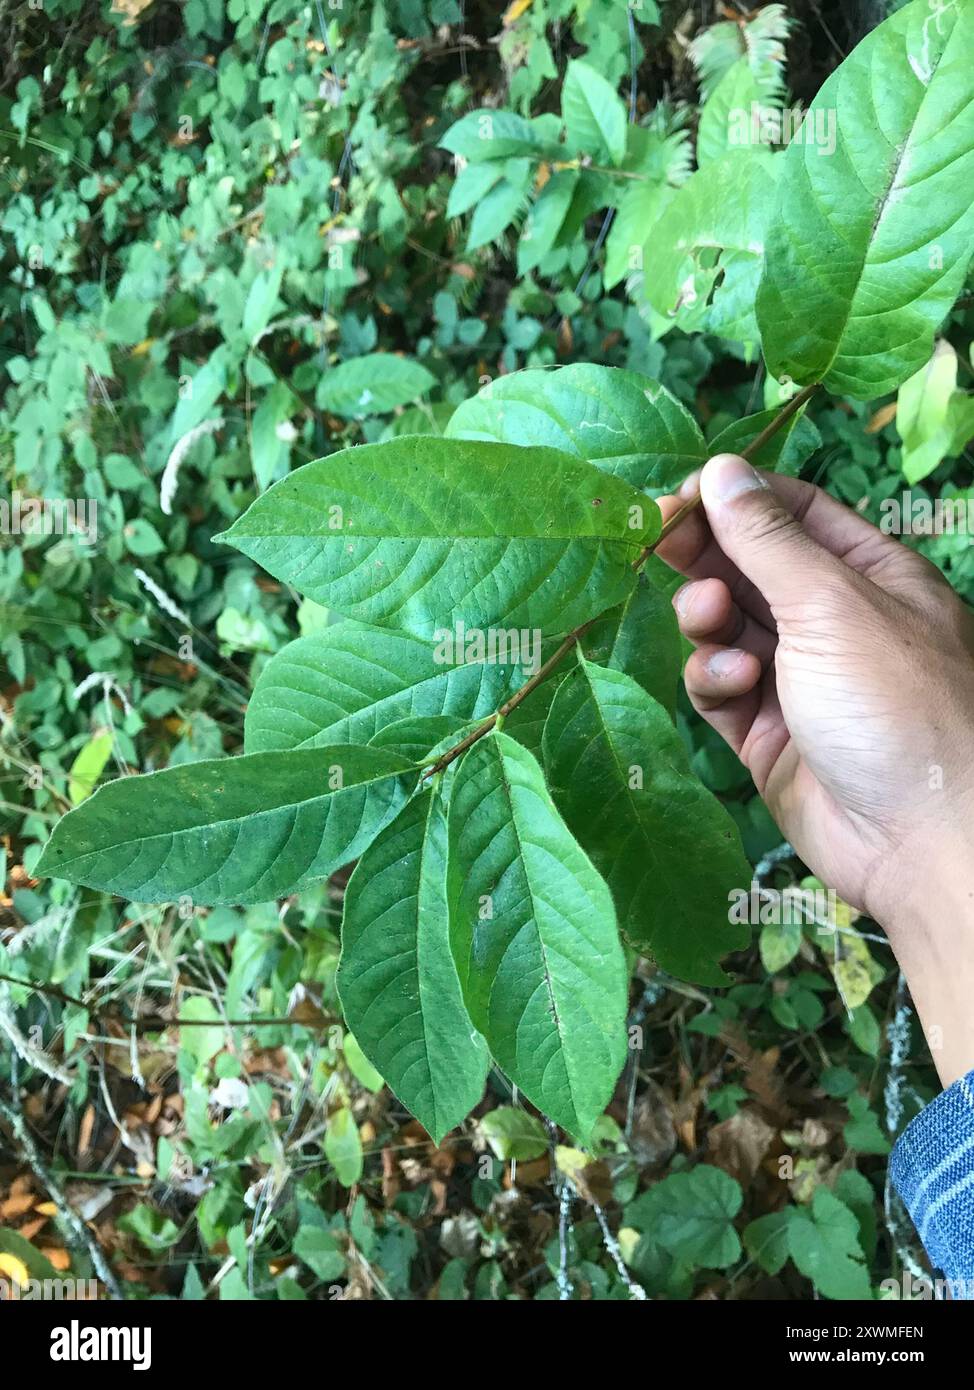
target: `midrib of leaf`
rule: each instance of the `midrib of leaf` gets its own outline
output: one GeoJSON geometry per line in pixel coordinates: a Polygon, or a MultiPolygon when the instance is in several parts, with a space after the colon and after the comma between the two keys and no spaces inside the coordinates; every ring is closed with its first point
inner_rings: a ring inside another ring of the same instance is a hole
{"type": "Polygon", "coordinates": [[[427,1014],[424,997],[424,975],[421,956],[423,937],[420,926],[422,893],[427,850],[429,842],[428,828],[435,808],[435,799],[437,792],[435,788],[430,792],[430,801],[423,824],[423,832],[418,865],[416,903],[416,942],[417,988],[419,999],[419,1009],[423,1024],[421,1028],[426,1071],[433,1099],[435,1123],[438,1129],[442,1126],[439,1088],[430,1059],[427,1031],[425,1024],[427,1014]]]}

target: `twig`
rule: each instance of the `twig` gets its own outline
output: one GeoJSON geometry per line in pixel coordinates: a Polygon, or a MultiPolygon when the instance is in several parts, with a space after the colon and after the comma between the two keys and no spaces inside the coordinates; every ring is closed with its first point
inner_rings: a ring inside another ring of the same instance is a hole
{"type": "Polygon", "coordinates": [[[33,1045],[21,1032],[5,1004],[0,1003],[0,1031],[6,1034],[14,1050],[13,1055],[18,1055],[30,1066],[41,1072],[49,1078],[70,1087],[74,1085],[76,1078],[59,1066],[41,1049],[33,1045]]]}
{"type": "MultiPolygon", "coordinates": [[[[140,1018],[123,1017],[116,1020],[113,1015],[104,1015],[81,1000],[64,992],[57,987],[0,973],[0,981],[11,983],[52,997],[61,1001],[90,1011],[95,1019],[100,1022],[103,1018],[118,1022],[139,1032],[163,1031],[172,1027],[213,1027],[217,1020],[209,1019],[165,1018],[160,1015],[146,1015],[140,1018]]],[[[276,1026],[299,1026],[313,1029],[319,1026],[326,1026],[328,1020],[319,1025],[288,1017],[257,1016],[250,1018],[226,1019],[225,1024],[234,1027],[276,1026]]],[[[59,1075],[48,1070],[47,1074],[70,1085],[75,1081],[73,1077],[59,1075]]],[[[0,1007],[0,1026],[7,1030],[7,1026],[12,1024],[0,1007]]],[[[46,1068],[21,1051],[24,1060],[42,1070],[46,1068]]]]}
{"type": "Polygon", "coordinates": [[[605,1246],[617,1269],[621,1278],[630,1292],[630,1297],[635,1301],[648,1301],[648,1296],[643,1286],[633,1279],[623,1259],[620,1247],[610,1228],[603,1208],[597,1203],[592,1204],[601,1229],[605,1246]]]}
{"type": "Polygon", "coordinates": [[[571,1185],[563,1175],[561,1182],[559,1201],[559,1266],[556,1278],[560,1301],[571,1301],[573,1291],[569,1275],[568,1260],[569,1256],[568,1245],[571,1228],[571,1206],[572,1198],[571,1185]]]}

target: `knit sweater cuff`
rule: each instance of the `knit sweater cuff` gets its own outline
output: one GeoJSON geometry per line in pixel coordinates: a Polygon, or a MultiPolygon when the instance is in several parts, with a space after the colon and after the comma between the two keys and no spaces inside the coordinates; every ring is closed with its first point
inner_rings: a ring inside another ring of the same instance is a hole
{"type": "Polygon", "coordinates": [[[933,1266],[942,1271],[947,1281],[964,1281],[968,1292],[956,1291],[963,1297],[974,1297],[974,1069],[953,1084],[914,1118],[896,1143],[890,1161],[890,1177],[912,1218],[933,1266]]]}

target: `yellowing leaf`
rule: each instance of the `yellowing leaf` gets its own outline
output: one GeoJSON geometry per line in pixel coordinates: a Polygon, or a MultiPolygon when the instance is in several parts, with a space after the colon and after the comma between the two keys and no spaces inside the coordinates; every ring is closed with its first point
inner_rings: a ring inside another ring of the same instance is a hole
{"type": "Polygon", "coordinates": [[[874,987],[883,977],[884,972],[871,955],[867,942],[861,937],[844,931],[836,936],[833,955],[829,963],[843,1002],[847,1008],[854,1009],[865,1003],[874,987]]]}
{"type": "Polygon", "coordinates": [[[514,24],[530,7],[534,0],[513,0],[504,14],[502,20],[502,26],[506,28],[514,24]]]}
{"type": "Polygon", "coordinates": [[[30,1275],[26,1265],[18,1258],[12,1254],[0,1252],[0,1276],[7,1280],[18,1285],[22,1288],[29,1283],[30,1275]]]}

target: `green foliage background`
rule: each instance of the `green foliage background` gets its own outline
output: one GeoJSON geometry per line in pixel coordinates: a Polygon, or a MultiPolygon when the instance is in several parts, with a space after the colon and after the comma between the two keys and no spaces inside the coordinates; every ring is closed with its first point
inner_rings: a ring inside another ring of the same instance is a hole
{"type": "MultiPolygon", "coordinates": [[[[311,888],[279,907],[123,910],[106,896],[30,879],[50,826],[101,778],[238,752],[249,688],[271,654],[329,617],[211,539],[289,469],[349,444],[444,430],[456,406],[485,382],[520,368],[590,360],[656,376],[698,416],[709,439],[779,400],[778,383],[760,380],[748,342],[720,323],[659,321],[624,258],[632,226],[652,227],[692,172],[699,104],[744,55],[761,98],[811,97],[843,52],[891,6],[766,5],[744,31],[708,5],[541,0],[509,10],[445,0],[118,3],[47,0],[43,9],[0,3],[10,36],[0,88],[3,283],[0,289],[0,451],[9,494],[96,499],[99,537],[4,537],[0,571],[2,824],[8,873],[0,931],[0,1019],[8,1041],[0,1078],[42,1098],[36,1127],[55,1171],[72,1176],[83,1109],[94,1102],[101,1136],[115,1133],[106,1090],[121,1110],[156,1074],[183,1105],[171,1135],[142,1132],[112,1158],[109,1247],[129,1260],[128,1293],[195,1297],[559,1297],[629,1298],[588,1194],[605,1207],[630,1276],[654,1295],[868,1296],[919,1256],[885,1189],[885,1156],[895,1131],[935,1090],[885,943],[767,929],[733,964],[739,983],[708,995],[647,972],[632,1008],[639,1043],[612,1118],[602,1122],[594,1171],[563,1151],[531,1203],[512,1188],[499,1159],[538,1163],[550,1138],[497,1078],[446,1179],[340,1024],[335,989],[341,884],[311,888]],[[468,111],[486,107],[556,121],[562,100],[578,109],[566,147],[540,161],[512,153],[501,174],[458,173],[441,137],[468,111]],[[591,69],[620,97],[625,125],[601,122],[591,69]],[[388,1176],[410,1145],[413,1166],[388,1176]]],[[[813,411],[820,444],[798,468],[871,517],[904,487],[904,441],[883,402],[836,401],[813,411]]],[[[800,874],[739,764],[682,703],[678,723],[697,772],[728,804],[766,881],[780,885],[800,874]]],[[[942,448],[918,425],[906,445],[906,477],[937,496],[968,495],[967,399],[953,377],[941,393],[942,448]]],[[[966,598],[974,591],[974,562],[964,536],[919,542],[966,598]]],[[[972,327],[963,301],[944,333],[966,372],[972,327]]]]}

